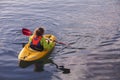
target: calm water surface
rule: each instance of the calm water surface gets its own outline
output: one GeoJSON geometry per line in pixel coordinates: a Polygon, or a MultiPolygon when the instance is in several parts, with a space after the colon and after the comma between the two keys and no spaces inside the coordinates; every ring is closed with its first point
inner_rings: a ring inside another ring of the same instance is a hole
{"type": "Polygon", "coordinates": [[[118,0],[0,0],[0,56],[0,80],[119,80],[120,78],[119,73],[120,75],[120,1],[118,0]],[[31,66],[25,69],[22,69],[18,67],[18,61],[17,57],[19,53],[22,48],[22,44],[14,44],[17,43],[27,42],[28,38],[21,33],[21,29],[25,27],[26,28],[28,28],[33,31],[36,27],[40,27],[38,26],[44,26],[46,33],[50,33],[55,35],[58,39],[58,41],[62,41],[62,42],[70,44],[72,47],[65,47],[67,46],[57,44],[54,51],[53,50],[53,55],[51,56],[55,62],[59,65],[63,65],[67,68],[71,68],[71,73],[69,74],[64,74],[56,69],[54,65],[50,65],[50,64],[45,65],[45,71],[40,73],[34,72],[33,70],[33,66],[31,66]]]}

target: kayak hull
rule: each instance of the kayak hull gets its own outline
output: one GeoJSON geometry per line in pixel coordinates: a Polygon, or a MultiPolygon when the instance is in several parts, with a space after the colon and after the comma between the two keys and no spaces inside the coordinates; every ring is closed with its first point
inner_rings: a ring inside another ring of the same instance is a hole
{"type": "Polygon", "coordinates": [[[50,34],[47,34],[43,36],[46,40],[49,39],[50,41],[49,43],[48,41],[47,48],[46,49],[42,51],[38,51],[34,50],[29,47],[30,45],[28,42],[20,52],[18,56],[19,64],[20,67],[24,68],[32,64],[39,62],[43,60],[45,60],[45,58],[48,58],[51,52],[54,48],[56,43],[55,40],[56,42],[56,37],[55,36],[50,34]]]}

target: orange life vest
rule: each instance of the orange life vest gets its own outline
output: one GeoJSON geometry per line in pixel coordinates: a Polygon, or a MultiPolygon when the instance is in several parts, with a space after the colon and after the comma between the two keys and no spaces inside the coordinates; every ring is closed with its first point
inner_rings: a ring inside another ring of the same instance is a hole
{"type": "Polygon", "coordinates": [[[42,38],[42,36],[36,37],[37,36],[33,36],[32,43],[32,45],[37,46],[39,43],[40,45],[40,41],[42,38]]]}
{"type": "Polygon", "coordinates": [[[42,51],[44,49],[42,45],[41,46],[40,42],[42,38],[42,36],[36,37],[38,36],[33,36],[30,46],[31,48],[35,50],[42,51]]]}

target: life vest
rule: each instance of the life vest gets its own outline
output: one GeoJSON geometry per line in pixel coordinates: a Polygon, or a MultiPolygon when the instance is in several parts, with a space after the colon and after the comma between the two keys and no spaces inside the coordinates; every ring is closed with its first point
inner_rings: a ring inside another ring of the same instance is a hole
{"type": "Polygon", "coordinates": [[[40,40],[42,39],[42,36],[36,37],[37,36],[33,36],[32,43],[33,45],[38,46],[36,45],[40,44],[40,40]]]}
{"type": "Polygon", "coordinates": [[[36,37],[37,36],[33,36],[30,46],[31,48],[37,50],[42,51],[43,49],[43,47],[40,43],[40,42],[42,38],[42,36],[36,37]]]}

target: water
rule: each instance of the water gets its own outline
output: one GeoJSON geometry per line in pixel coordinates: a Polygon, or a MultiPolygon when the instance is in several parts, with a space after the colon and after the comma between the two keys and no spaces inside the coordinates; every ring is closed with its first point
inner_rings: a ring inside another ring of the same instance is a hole
{"type": "Polygon", "coordinates": [[[0,79],[3,80],[119,80],[120,78],[119,74],[120,74],[120,38],[120,1],[118,0],[32,0],[34,1],[26,0],[0,0],[0,56],[0,79]],[[55,62],[59,65],[63,65],[67,68],[71,68],[71,73],[69,74],[64,74],[56,69],[54,65],[47,64],[45,67],[45,71],[40,73],[34,72],[33,70],[33,66],[31,66],[25,69],[22,69],[18,67],[18,61],[17,57],[19,53],[22,48],[22,44],[15,44],[13,43],[18,43],[27,42],[28,38],[26,36],[22,35],[21,30],[23,28],[27,28],[33,31],[36,27],[40,27],[38,26],[44,26],[46,33],[50,33],[55,35],[58,39],[58,40],[71,45],[69,46],[72,46],[72,48],[57,44],[53,53],[52,57],[55,62]]]}

